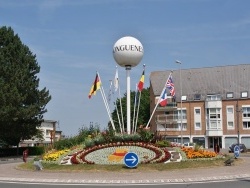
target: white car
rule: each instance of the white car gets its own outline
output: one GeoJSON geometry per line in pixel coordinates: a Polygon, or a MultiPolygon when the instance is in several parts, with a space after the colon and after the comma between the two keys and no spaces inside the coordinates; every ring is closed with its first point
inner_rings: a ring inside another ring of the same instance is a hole
{"type": "Polygon", "coordinates": [[[195,144],[196,143],[186,142],[188,143],[184,143],[183,146],[185,147],[194,148],[195,144]]]}

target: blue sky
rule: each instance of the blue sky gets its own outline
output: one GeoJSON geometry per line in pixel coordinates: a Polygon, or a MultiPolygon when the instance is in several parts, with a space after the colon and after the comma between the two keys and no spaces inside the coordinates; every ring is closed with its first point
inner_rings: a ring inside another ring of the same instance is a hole
{"type": "MultiPolygon", "coordinates": [[[[151,71],[172,70],[181,68],[174,61],[181,60],[183,69],[242,64],[250,63],[250,0],[245,0],[110,0],[0,0],[0,26],[11,26],[15,32],[37,57],[38,64],[42,67],[39,75],[41,88],[46,87],[50,92],[52,99],[47,106],[48,112],[44,115],[45,119],[56,120],[60,122],[59,127],[66,136],[75,135],[83,125],[88,126],[90,122],[98,123],[103,130],[106,126],[109,120],[100,92],[89,100],[88,94],[97,70],[100,75],[104,89],[108,93],[110,80],[114,78],[116,65],[112,52],[113,46],[117,40],[125,36],[133,36],[141,42],[144,48],[144,55],[140,64],[131,70],[131,90],[141,78],[143,64],[146,64],[145,77],[145,87],[149,87],[149,76],[151,71]]],[[[121,91],[123,95],[126,89],[126,73],[124,68],[118,66],[121,91]]]]}

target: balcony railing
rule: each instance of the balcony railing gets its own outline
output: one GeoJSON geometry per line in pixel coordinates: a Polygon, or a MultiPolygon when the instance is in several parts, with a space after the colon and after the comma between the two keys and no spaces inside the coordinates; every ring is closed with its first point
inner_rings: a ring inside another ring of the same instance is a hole
{"type": "Polygon", "coordinates": [[[170,123],[177,123],[178,119],[178,115],[172,114],[166,114],[162,115],[157,115],[156,118],[156,122],[159,123],[165,123],[163,124],[170,123]]]}
{"type": "MultiPolygon", "coordinates": [[[[162,115],[157,115],[155,120],[156,120],[157,123],[162,124],[176,124],[181,122],[181,116],[176,114],[160,114],[162,115]]],[[[187,117],[185,113],[184,115],[183,113],[182,118],[183,123],[187,121],[187,117]]]]}
{"type": "Polygon", "coordinates": [[[168,102],[166,106],[162,107],[159,105],[158,104],[157,111],[172,111],[177,110],[177,103],[175,102],[168,102]]]}

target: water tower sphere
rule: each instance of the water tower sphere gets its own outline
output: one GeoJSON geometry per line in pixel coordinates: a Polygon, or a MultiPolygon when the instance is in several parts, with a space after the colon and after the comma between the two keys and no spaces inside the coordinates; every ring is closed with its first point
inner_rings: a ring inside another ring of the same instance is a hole
{"type": "Polygon", "coordinates": [[[113,51],[113,56],[116,62],[122,67],[134,67],[139,64],[143,56],[144,51],[141,42],[135,38],[130,36],[126,36],[126,37],[121,38],[114,44],[113,51]]]}

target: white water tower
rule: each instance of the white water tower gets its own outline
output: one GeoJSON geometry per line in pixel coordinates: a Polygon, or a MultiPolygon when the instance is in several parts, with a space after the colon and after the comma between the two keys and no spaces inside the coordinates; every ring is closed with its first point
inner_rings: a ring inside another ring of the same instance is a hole
{"type": "Polygon", "coordinates": [[[126,36],[126,37],[121,38],[114,44],[113,51],[113,56],[117,64],[121,66],[121,67],[125,67],[126,72],[127,86],[127,134],[131,134],[131,128],[130,103],[130,73],[131,67],[133,67],[137,66],[140,62],[143,56],[144,51],[141,42],[135,38],[130,36],[126,36]]]}

